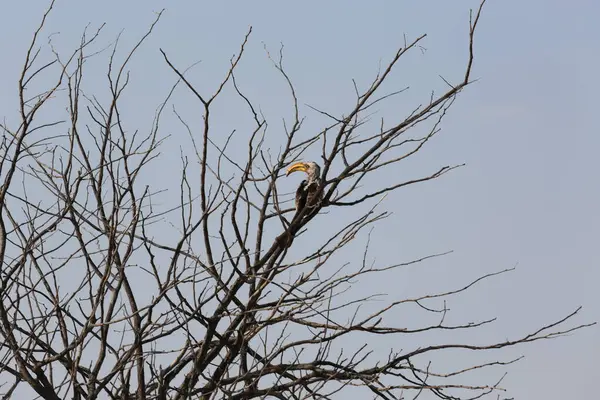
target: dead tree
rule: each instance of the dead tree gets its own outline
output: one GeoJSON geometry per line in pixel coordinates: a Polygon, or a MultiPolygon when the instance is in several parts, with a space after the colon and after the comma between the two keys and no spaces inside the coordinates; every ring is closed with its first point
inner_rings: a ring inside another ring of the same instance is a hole
{"type": "Polygon", "coordinates": [[[85,32],[79,46],[68,56],[41,40],[50,6],[33,37],[18,82],[19,115],[2,123],[0,178],[0,387],[4,398],[81,399],[246,399],[419,398],[465,399],[499,395],[503,371],[498,371],[498,381],[472,383],[472,371],[500,368],[515,361],[494,350],[556,337],[590,325],[570,323],[579,310],[509,339],[481,344],[448,340],[448,332],[475,330],[495,320],[447,324],[447,300],[481,282],[509,270],[475,277],[463,286],[410,298],[396,298],[364,314],[359,305],[368,303],[377,290],[363,289],[357,297],[350,289],[370,274],[392,279],[404,267],[439,255],[385,265],[372,264],[366,232],[388,215],[379,209],[382,196],[406,186],[437,179],[457,166],[447,166],[407,181],[387,181],[383,187],[362,186],[386,170],[401,168],[401,162],[426,148],[455,99],[471,82],[475,33],[482,7],[471,15],[464,74],[426,104],[418,105],[405,117],[382,121],[375,130],[368,122],[371,110],[402,91],[386,93],[386,80],[406,54],[417,48],[425,36],[404,42],[366,89],[356,88],[356,104],[341,116],[315,109],[331,123],[317,132],[305,132],[294,85],[283,67],[281,54],[270,59],[289,87],[294,116],[282,129],[271,128],[236,75],[250,32],[214,91],[206,94],[165,49],[156,55],[170,69],[173,86],[158,108],[150,131],[132,128],[123,109],[130,76],[128,65],[161,16],[124,58],[116,56],[117,43],[106,49],[97,46],[102,31],[85,32]],[[293,192],[279,190],[286,167],[310,153],[321,166],[318,206],[302,209],[294,219],[293,192]],[[169,129],[185,133],[188,146],[182,150],[178,192],[161,190],[171,182],[155,182],[152,171],[166,160],[160,150],[169,138],[161,124],[167,113],[178,123],[169,129]],[[248,130],[216,135],[211,111],[226,89],[242,100],[254,125],[248,130]],[[372,351],[372,343],[382,336],[401,338],[436,332],[435,343],[396,349],[383,356],[372,351]],[[440,372],[433,359],[440,353],[486,353],[487,361],[440,372]],[[105,77],[108,97],[86,91],[87,62],[101,58],[109,62],[105,77]],[[387,316],[401,307],[436,317],[433,323],[415,327],[387,316]],[[192,95],[201,118],[191,121],[178,111],[175,93],[192,95]],[[351,244],[365,244],[364,257],[340,267],[336,258],[351,244]],[[328,238],[310,241],[324,227],[336,228],[328,238]],[[330,217],[342,209],[354,211],[330,217]],[[230,151],[234,140],[238,151],[230,151]]]}

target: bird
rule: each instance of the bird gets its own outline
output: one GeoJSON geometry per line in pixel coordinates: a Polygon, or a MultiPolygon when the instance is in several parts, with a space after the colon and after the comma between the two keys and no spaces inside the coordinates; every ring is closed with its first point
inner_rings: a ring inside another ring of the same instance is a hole
{"type": "Polygon", "coordinates": [[[311,162],[297,162],[291,165],[287,168],[286,175],[287,176],[294,172],[301,171],[307,173],[307,179],[302,181],[296,192],[295,201],[296,214],[293,219],[306,207],[314,208],[322,201],[323,193],[321,189],[322,183],[320,175],[321,167],[315,162],[309,161],[311,162]]]}

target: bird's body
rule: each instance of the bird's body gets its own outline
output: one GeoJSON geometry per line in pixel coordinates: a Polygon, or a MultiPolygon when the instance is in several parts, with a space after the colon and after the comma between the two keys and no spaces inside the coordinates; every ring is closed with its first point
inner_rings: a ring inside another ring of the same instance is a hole
{"type": "Polygon", "coordinates": [[[317,207],[322,199],[320,169],[319,165],[313,162],[299,162],[290,166],[287,171],[287,175],[297,171],[302,171],[306,173],[308,178],[302,181],[296,192],[295,200],[296,216],[306,207],[314,208],[317,207]]]}
{"type": "Polygon", "coordinates": [[[295,201],[295,206],[296,210],[301,210],[306,206],[313,207],[319,203],[320,197],[318,194],[319,184],[315,182],[310,183],[306,180],[303,180],[298,188],[296,192],[295,201]]]}

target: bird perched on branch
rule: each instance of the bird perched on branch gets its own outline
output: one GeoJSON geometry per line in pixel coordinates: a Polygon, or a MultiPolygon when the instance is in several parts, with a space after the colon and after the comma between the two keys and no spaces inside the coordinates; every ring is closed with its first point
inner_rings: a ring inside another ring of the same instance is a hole
{"type": "Polygon", "coordinates": [[[322,199],[323,194],[321,188],[322,184],[320,174],[320,166],[314,162],[296,162],[288,167],[286,174],[288,176],[294,172],[301,171],[307,173],[307,179],[302,181],[296,192],[295,201],[296,214],[293,219],[306,207],[314,207],[318,205],[322,199]]]}

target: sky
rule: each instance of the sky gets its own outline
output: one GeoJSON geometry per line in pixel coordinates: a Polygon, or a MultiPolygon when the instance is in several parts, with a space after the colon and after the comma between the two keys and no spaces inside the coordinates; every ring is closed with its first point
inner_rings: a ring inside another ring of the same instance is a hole
{"type": "MultiPolygon", "coordinates": [[[[594,249],[600,237],[600,188],[597,161],[600,142],[594,106],[600,87],[600,27],[596,24],[600,3],[590,0],[530,0],[488,0],[476,35],[474,77],[479,80],[461,94],[444,123],[443,130],[419,157],[397,174],[425,174],[447,164],[467,164],[434,182],[409,187],[386,198],[384,207],[394,213],[373,232],[375,251],[382,262],[453,250],[451,255],[399,276],[397,281],[371,282],[389,295],[414,293],[466,281],[476,275],[516,266],[516,271],[474,289],[454,304],[463,316],[499,318],[489,337],[502,339],[527,332],[583,306],[578,323],[600,321],[599,253],[594,249]]],[[[411,90],[379,111],[392,119],[397,109],[418,104],[432,90],[444,89],[440,76],[458,81],[465,66],[469,8],[478,6],[475,1],[315,1],[291,2],[275,1],[243,2],[77,1],[59,0],[50,18],[48,32],[56,32],[55,43],[65,49],[76,44],[83,29],[106,23],[104,35],[107,40],[122,32],[123,49],[139,38],[162,8],[166,10],[156,30],[132,62],[132,103],[128,118],[146,125],[174,78],[161,60],[160,47],[180,66],[200,61],[196,76],[199,87],[212,91],[250,26],[254,28],[240,70],[240,81],[259,103],[265,114],[275,120],[292,115],[285,86],[268,62],[264,47],[275,53],[283,42],[286,68],[297,89],[308,129],[317,129],[323,121],[303,104],[309,104],[339,115],[353,104],[352,78],[364,86],[375,76],[379,63],[388,60],[405,39],[428,33],[422,48],[408,57],[391,79],[391,88],[410,86],[411,90]]],[[[510,367],[504,385],[515,399],[590,399],[597,395],[596,383],[600,378],[600,329],[596,326],[560,339],[533,344],[517,349],[526,359],[510,367]]],[[[0,14],[1,61],[0,66],[0,105],[9,119],[15,107],[16,77],[32,33],[47,2],[3,2],[0,14]]],[[[219,131],[226,132],[236,124],[235,117],[227,118],[227,104],[221,105],[219,131]]],[[[179,162],[177,148],[164,152],[164,163],[179,162]]],[[[169,179],[160,169],[156,169],[156,182],[169,179]]]]}

